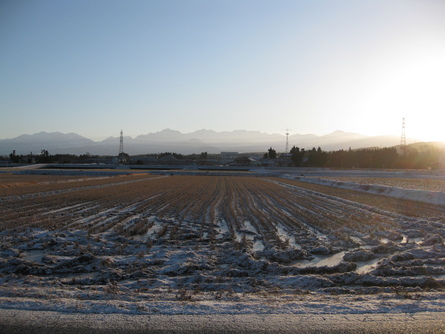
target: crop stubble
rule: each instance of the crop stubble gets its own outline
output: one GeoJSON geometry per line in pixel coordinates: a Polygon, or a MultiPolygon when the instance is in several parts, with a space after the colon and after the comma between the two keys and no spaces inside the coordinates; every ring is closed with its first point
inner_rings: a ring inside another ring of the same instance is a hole
{"type": "Polygon", "coordinates": [[[178,176],[158,177],[136,175],[138,176],[92,179],[67,183],[45,183],[38,186],[3,189],[2,206],[1,229],[20,229],[32,227],[51,229],[78,228],[92,232],[96,231],[119,230],[119,226],[125,223],[129,215],[145,218],[155,216],[164,219],[174,219],[178,221],[187,221],[199,224],[201,232],[207,231],[213,236],[216,232],[212,231],[222,219],[227,223],[232,236],[243,227],[243,222],[248,221],[258,230],[259,234],[273,239],[272,235],[279,223],[294,231],[316,228],[331,233],[342,227],[349,227],[359,231],[379,228],[379,224],[390,225],[394,224],[392,214],[381,211],[375,212],[377,208],[392,212],[414,216],[425,214],[437,216],[440,209],[433,206],[408,203],[401,200],[391,200],[380,196],[361,194],[334,188],[310,185],[295,181],[246,177],[200,176],[178,176]],[[367,208],[359,203],[363,203],[371,207],[367,208]],[[116,216],[108,223],[112,215],[116,216]]]}
{"type": "Polygon", "coordinates": [[[8,247],[20,249],[17,254],[3,256],[2,275],[29,274],[56,277],[61,270],[70,272],[65,258],[70,255],[78,270],[94,275],[83,281],[86,285],[108,284],[106,291],[115,291],[117,282],[130,282],[135,279],[150,278],[143,286],[164,290],[179,289],[178,298],[189,298],[183,289],[185,283],[193,281],[195,289],[212,291],[223,288],[229,291],[257,291],[260,285],[265,289],[284,288],[334,291],[356,291],[357,286],[395,287],[399,285],[415,288],[442,287],[445,259],[443,240],[445,230],[444,211],[442,207],[278,178],[258,177],[186,175],[165,176],[139,175],[73,180],[63,178],[58,182],[22,182],[15,180],[13,186],[1,188],[0,204],[2,208],[0,223],[4,254],[8,247]],[[18,264],[11,257],[24,258],[32,249],[43,250],[48,257],[45,263],[23,260],[18,264]],[[348,259],[321,268],[311,261],[342,255],[349,251],[348,259]],[[381,260],[372,270],[364,274],[356,272],[357,264],[370,259],[381,260]],[[126,256],[126,260],[114,261],[109,256],[126,256]],[[39,238],[33,231],[51,231],[39,238]],[[84,231],[90,238],[82,239],[76,231],[84,231]],[[66,234],[79,240],[72,246],[66,234]],[[58,250],[62,242],[56,238],[64,239],[65,250],[58,250]],[[310,275],[311,281],[301,280],[301,275],[310,275]]]}

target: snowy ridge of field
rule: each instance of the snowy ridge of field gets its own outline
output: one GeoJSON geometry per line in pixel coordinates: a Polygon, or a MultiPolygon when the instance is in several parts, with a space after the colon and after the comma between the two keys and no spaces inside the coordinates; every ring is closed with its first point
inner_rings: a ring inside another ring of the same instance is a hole
{"type": "Polygon", "coordinates": [[[369,184],[361,184],[353,182],[346,182],[327,179],[323,179],[316,177],[296,177],[293,175],[286,175],[285,178],[294,179],[305,182],[337,187],[347,189],[394,197],[403,199],[412,200],[438,205],[445,205],[445,192],[420,190],[416,189],[409,189],[392,186],[369,184]]]}
{"type": "MultiPolygon", "coordinates": [[[[393,293],[369,295],[301,295],[261,295],[244,298],[241,293],[230,297],[223,296],[221,300],[199,298],[190,301],[166,300],[159,299],[155,300],[140,301],[136,296],[128,295],[121,295],[109,296],[101,300],[88,300],[88,294],[80,295],[75,298],[66,297],[34,298],[15,298],[1,297],[0,311],[6,309],[50,311],[69,313],[123,314],[203,315],[233,314],[363,314],[394,313],[445,312],[445,301],[443,292],[430,292],[417,295],[397,294],[393,293]]],[[[44,296],[44,291],[34,291],[36,295],[44,296]]]]}

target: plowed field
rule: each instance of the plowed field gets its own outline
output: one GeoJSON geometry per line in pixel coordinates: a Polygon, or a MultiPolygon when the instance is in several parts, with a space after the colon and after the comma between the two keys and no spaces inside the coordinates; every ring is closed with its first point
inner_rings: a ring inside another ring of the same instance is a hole
{"type": "Polygon", "coordinates": [[[144,301],[159,298],[186,301],[224,298],[236,300],[249,294],[282,295],[301,295],[313,293],[334,294],[416,293],[445,287],[445,207],[275,177],[182,175],[157,176],[142,174],[115,177],[79,178],[60,176],[23,176],[0,174],[0,236],[2,244],[0,268],[1,294],[3,302],[22,296],[36,301],[42,293],[57,299],[65,295],[88,300],[106,300],[110,295],[130,299],[143,310],[144,301]],[[55,291],[47,287],[56,285],[55,291]]]}

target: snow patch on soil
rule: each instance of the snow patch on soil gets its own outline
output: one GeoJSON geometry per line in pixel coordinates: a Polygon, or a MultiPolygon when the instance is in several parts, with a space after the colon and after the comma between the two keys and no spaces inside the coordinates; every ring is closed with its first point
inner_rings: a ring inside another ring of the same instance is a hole
{"type": "Polygon", "coordinates": [[[337,187],[339,188],[365,192],[398,198],[423,202],[438,205],[445,205],[445,193],[443,192],[420,190],[402,188],[382,185],[367,185],[351,182],[345,182],[319,178],[315,177],[301,177],[289,176],[286,178],[296,179],[305,182],[337,187]]]}

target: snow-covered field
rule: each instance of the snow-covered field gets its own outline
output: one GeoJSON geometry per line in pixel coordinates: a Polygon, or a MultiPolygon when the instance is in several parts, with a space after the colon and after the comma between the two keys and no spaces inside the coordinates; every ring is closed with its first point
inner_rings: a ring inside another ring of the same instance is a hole
{"type": "Polygon", "coordinates": [[[385,172],[377,171],[327,171],[321,172],[316,170],[307,172],[295,177],[294,173],[286,176],[298,179],[302,181],[326,185],[359,191],[419,201],[441,205],[445,205],[445,171],[400,171],[396,172],[392,171],[385,172]]]}
{"type": "Polygon", "coordinates": [[[387,187],[400,188],[407,190],[419,190],[433,192],[445,192],[445,179],[441,180],[442,179],[402,178],[394,178],[372,177],[351,177],[347,176],[341,177],[331,177],[328,176],[319,178],[322,179],[337,181],[345,183],[356,183],[362,185],[385,186],[387,187]]]}
{"type": "Polygon", "coordinates": [[[107,177],[52,175],[26,175],[0,174],[0,205],[2,209],[0,220],[0,308],[95,313],[165,314],[286,313],[359,313],[445,311],[445,206],[442,174],[423,173],[421,177],[411,177],[360,171],[361,175],[337,175],[342,172],[287,170],[280,176],[263,171],[252,176],[168,175],[139,174],[107,177]]]}

